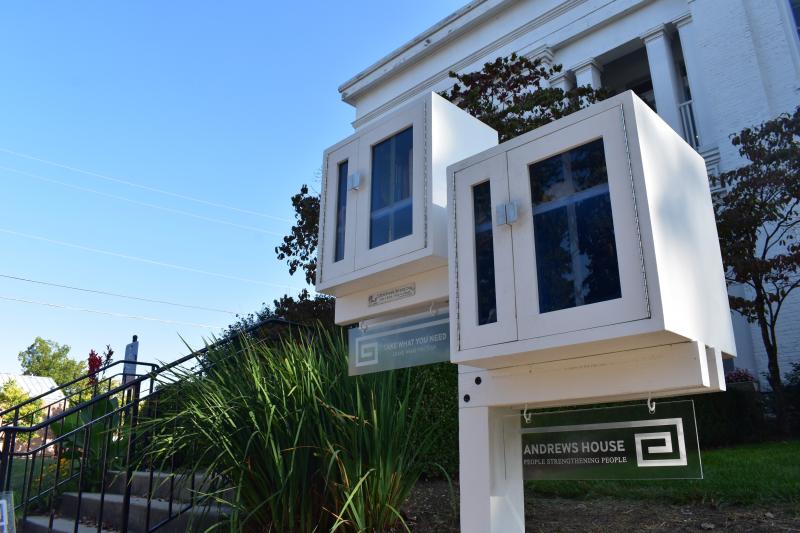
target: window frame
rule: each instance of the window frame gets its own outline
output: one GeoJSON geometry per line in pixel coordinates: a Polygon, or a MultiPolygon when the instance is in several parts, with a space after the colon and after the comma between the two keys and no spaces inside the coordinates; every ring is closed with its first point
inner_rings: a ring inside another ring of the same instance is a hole
{"type": "Polygon", "coordinates": [[[321,236],[323,240],[320,244],[321,258],[318,265],[317,282],[325,282],[353,271],[354,266],[357,211],[354,207],[357,201],[357,191],[352,190],[348,184],[346,201],[348,214],[345,220],[344,241],[344,255],[340,260],[336,260],[337,223],[339,165],[346,160],[348,165],[348,176],[356,172],[358,168],[358,140],[355,139],[327,152],[324,164],[324,188],[321,198],[320,214],[321,236]]]}
{"type": "Polygon", "coordinates": [[[623,123],[622,107],[618,106],[589,117],[567,128],[561,129],[507,151],[510,197],[519,200],[519,220],[514,224],[512,237],[517,317],[520,341],[647,318],[650,316],[647,298],[630,163],[623,123]],[[529,173],[530,165],[603,137],[621,292],[620,298],[540,313],[537,269],[533,261],[535,257],[535,231],[529,173]]]}
{"type": "Polygon", "coordinates": [[[363,170],[362,181],[357,200],[357,219],[367,221],[357,225],[355,241],[355,269],[361,269],[408,254],[426,247],[426,226],[430,192],[427,184],[430,152],[429,140],[426,135],[429,101],[423,105],[413,106],[359,136],[358,156],[360,164],[359,168],[363,170]],[[411,181],[412,229],[410,234],[370,249],[372,180],[372,152],[374,146],[409,128],[413,126],[412,145],[413,156],[411,181]]]}
{"type": "Polygon", "coordinates": [[[456,296],[458,335],[458,349],[464,350],[517,340],[517,328],[514,289],[512,237],[511,225],[496,223],[496,207],[509,202],[509,188],[505,153],[501,153],[457,172],[454,176],[453,189],[456,209],[455,228],[456,254],[455,260],[458,291],[456,296]],[[494,256],[496,321],[479,325],[476,257],[475,222],[473,204],[473,186],[486,182],[490,182],[490,194],[492,210],[492,239],[494,256]]]}

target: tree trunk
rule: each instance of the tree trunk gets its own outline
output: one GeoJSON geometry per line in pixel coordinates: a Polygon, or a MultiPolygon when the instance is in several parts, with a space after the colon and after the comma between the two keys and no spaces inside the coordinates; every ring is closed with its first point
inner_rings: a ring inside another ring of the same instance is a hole
{"type": "Polygon", "coordinates": [[[788,408],[781,376],[778,359],[778,350],[775,324],[770,322],[763,312],[758,312],[758,319],[763,341],[768,358],[768,370],[767,379],[773,392],[776,415],[776,422],[778,431],[783,435],[789,434],[788,408]]]}

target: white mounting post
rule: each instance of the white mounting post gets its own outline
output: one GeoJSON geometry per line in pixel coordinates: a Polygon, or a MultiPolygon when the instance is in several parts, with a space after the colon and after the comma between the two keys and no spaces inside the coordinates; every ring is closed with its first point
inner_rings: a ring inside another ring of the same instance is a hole
{"type": "Polygon", "coordinates": [[[525,529],[520,420],[517,411],[509,408],[480,406],[471,407],[462,399],[459,416],[460,488],[460,529],[462,533],[523,533],[525,529]]]}

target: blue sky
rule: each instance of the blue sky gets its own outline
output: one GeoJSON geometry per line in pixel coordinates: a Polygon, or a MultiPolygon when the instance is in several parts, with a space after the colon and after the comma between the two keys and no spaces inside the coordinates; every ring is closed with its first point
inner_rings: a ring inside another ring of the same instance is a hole
{"type": "MultiPolygon", "coordinates": [[[[322,150],[350,133],[354,110],[340,101],[337,85],[464,4],[463,0],[384,2],[148,1],[5,2],[0,9],[0,210],[0,276],[10,276],[245,314],[305,284],[275,259],[273,249],[291,224],[290,198],[304,181],[316,187],[322,150]]],[[[235,319],[231,314],[103,296],[0,277],[0,372],[18,372],[17,353],[39,336],[70,345],[75,359],[111,344],[120,356],[133,333],[140,337],[140,360],[170,360],[186,352],[181,336],[194,346],[235,319]],[[165,323],[49,307],[20,300],[179,322],[165,323]]]]}

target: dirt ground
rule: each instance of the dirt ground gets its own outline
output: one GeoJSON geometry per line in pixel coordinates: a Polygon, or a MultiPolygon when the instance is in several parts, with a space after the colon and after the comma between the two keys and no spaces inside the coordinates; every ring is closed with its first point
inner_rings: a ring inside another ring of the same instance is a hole
{"type": "MultiPolygon", "coordinates": [[[[573,500],[554,498],[528,498],[526,500],[526,532],[608,532],[643,531],[666,532],[679,531],[774,532],[800,532],[800,510],[788,506],[765,507],[728,507],[718,508],[702,505],[668,505],[645,501],[603,500],[573,500]]],[[[450,491],[446,482],[420,482],[403,511],[413,532],[458,533],[458,522],[450,491]]]]}

